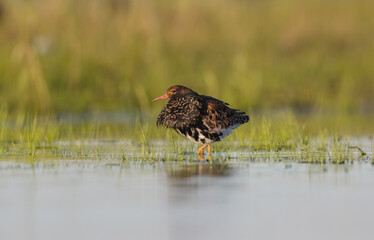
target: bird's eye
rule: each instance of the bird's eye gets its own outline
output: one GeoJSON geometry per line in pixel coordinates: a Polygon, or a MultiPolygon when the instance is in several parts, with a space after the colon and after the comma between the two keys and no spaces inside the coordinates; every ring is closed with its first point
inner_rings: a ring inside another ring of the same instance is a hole
{"type": "Polygon", "coordinates": [[[170,91],[172,92],[171,93],[175,94],[176,92],[176,90],[174,89],[170,91]]]}

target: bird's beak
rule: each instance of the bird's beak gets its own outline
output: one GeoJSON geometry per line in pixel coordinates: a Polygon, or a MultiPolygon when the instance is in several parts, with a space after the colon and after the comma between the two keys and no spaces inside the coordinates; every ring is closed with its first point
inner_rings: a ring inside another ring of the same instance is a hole
{"type": "Polygon", "coordinates": [[[159,97],[152,100],[152,102],[153,102],[163,99],[169,98],[168,94],[166,92],[165,94],[159,97]]]}

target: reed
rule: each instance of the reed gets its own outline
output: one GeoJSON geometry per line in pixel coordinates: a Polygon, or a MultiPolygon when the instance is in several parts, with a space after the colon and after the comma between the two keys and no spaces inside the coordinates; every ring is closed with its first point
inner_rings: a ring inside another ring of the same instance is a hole
{"type": "Polygon", "coordinates": [[[185,84],[199,92],[222,99],[241,109],[270,109],[288,106],[293,109],[349,113],[353,111],[362,113],[373,112],[374,92],[373,48],[374,2],[365,0],[346,0],[337,2],[320,0],[254,1],[231,1],[227,0],[205,1],[194,0],[190,1],[141,1],[134,0],[120,1],[30,0],[3,0],[0,21],[0,102],[7,102],[11,114],[37,112],[41,113],[93,111],[146,110],[153,109],[150,100],[164,91],[168,87],[175,84],[185,84]]]}

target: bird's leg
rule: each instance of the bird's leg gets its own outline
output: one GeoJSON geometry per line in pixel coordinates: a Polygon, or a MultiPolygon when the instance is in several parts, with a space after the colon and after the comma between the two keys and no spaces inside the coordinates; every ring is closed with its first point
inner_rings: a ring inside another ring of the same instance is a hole
{"type": "Polygon", "coordinates": [[[209,143],[208,145],[208,152],[209,158],[211,155],[211,147],[209,143]]]}
{"type": "Polygon", "coordinates": [[[198,153],[200,155],[202,155],[204,150],[208,145],[209,147],[209,144],[205,145],[199,148],[198,153]]]}

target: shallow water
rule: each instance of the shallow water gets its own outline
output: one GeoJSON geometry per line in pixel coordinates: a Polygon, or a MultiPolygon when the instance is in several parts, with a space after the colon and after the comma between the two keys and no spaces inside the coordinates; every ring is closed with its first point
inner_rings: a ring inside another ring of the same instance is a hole
{"type": "Polygon", "coordinates": [[[362,239],[370,237],[374,210],[372,206],[374,199],[374,168],[371,161],[372,149],[369,144],[363,147],[370,157],[353,159],[349,164],[310,164],[266,158],[250,159],[230,159],[216,155],[211,162],[200,161],[191,156],[187,160],[155,161],[119,160],[109,154],[102,154],[100,159],[90,158],[59,159],[47,157],[25,161],[22,157],[4,156],[0,162],[0,239],[250,239],[362,239]]]}

